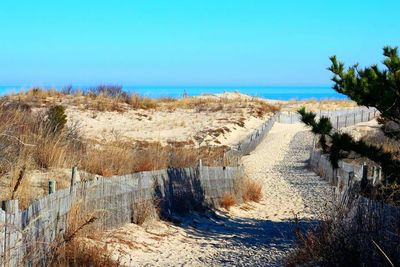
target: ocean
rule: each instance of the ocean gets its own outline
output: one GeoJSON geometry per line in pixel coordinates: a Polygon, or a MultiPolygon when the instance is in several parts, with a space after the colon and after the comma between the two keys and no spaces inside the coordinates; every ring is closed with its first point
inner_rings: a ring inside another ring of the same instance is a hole
{"type": "MultiPolygon", "coordinates": [[[[227,87],[195,86],[176,86],[178,87],[170,86],[123,86],[124,90],[128,92],[134,92],[144,96],[154,98],[167,97],[178,98],[184,95],[195,96],[203,94],[209,94],[238,91],[238,92],[263,98],[282,100],[327,99],[346,99],[346,96],[338,93],[328,86],[265,86],[255,87],[231,86],[227,87]]],[[[0,95],[18,92],[23,88],[27,89],[30,87],[12,86],[0,86],[0,95]]],[[[79,87],[83,90],[86,88],[90,88],[88,85],[84,87],[79,87]]]]}

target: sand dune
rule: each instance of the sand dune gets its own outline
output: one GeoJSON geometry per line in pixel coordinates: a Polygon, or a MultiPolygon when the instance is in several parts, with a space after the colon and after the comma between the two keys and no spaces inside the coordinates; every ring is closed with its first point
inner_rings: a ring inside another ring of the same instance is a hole
{"type": "Polygon", "coordinates": [[[157,141],[165,144],[169,142],[189,142],[197,146],[214,145],[228,146],[236,143],[243,139],[250,133],[256,129],[273,113],[262,109],[268,108],[262,104],[272,104],[267,101],[238,93],[225,93],[221,94],[206,95],[178,100],[177,103],[162,102],[157,109],[133,109],[127,108],[125,112],[88,110],[76,105],[68,105],[66,110],[70,126],[77,122],[85,137],[99,142],[121,140],[157,141]]]}

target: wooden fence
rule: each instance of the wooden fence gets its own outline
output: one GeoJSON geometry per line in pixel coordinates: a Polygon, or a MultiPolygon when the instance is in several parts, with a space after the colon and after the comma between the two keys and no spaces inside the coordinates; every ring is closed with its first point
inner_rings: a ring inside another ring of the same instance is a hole
{"type": "Polygon", "coordinates": [[[257,147],[265,137],[271,129],[279,116],[279,113],[277,113],[261,125],[258,129],[254,131],[241,141],[237,144],[231,147],[231,148],[228,152],[227,150],[226,156],[239,155],[239,157],[246,155],[247,155],[257,147]]]}
{"type": "MultiPolygon", "coordinates": [[[[337,192],[343,195],[356,182],[362,182],[364,184],[372,183],[374,186],[382,182],[382,177],[381,168],[378,166],[370,166],[370,168],[365,164],[350,163],[343,161],[339,161],[339,168],[334,169],[330,163],[328,155],[324,155],[321,151],[315,148],[315,142],[310,155],[309,164],[319,175],[327,180],[337,187],[338,191],[337,192]]],[[[347,111],[340,110],[338,114],[333,113],[327,116],[330,118],[331,122],[334,127],[334,131],[340,131],[341,128],[357,124],[357,123],[369,121],[379,116],[379,112],[374,108],[360,107],[356,109],[347,111]]]]}
{"type": "MultiPolygon", "coordinates": [[[[66,230],[70,210],[77,202],[85,212],[103,211],[96,223],[98,229],[109,229],[118,227],[133,221],[134,204],[149,199],[156,197],[160,200],[160,207],[162,215],[166,217],[181,209],[183,204],[185,209],[194,209],[206,206],[218,206],[226,192],[234,193],[236,179],[243,177],[243,166],[229,167],[212,167],[202,166],[201,160],[196,168],[170,169],[137,173],[109,178],[98,177],[94,180],[74,183],[74,175],[72,175],[71,187],[56,191],[33,203],[26,210],[18,210],[18,200],[3,201],[0,211],[0,266],[44,265],[48,259],[52,244],[57,237],[62,237],[66,230]]],[[[265,137],[275,121],[277,114],[268,120],[225,155],[238,157],[250,153],[265,137]]]]}
{"type": "MultiPolygon", "coordinates": [[[[320,110],[316,112],[317,117],[328,117],[331,121],[333,127],[337,129],[357,124],[357,123],[370,121],[378,116],[379,112],[374,108],[360,107],[343,109],[331,110],[320,110]]],[[[289,124],[296,123],[300,123],[300,115],[296,112],[281,112],[277,118],[277,122],[289,124]]]]}
{"type": "MultiPolygon", "coordinates": [[[[161,201],[161,212],[166,216],[185,203],[191,210],[203,205],[212,206],[218,206],[225,192],[234,192],[236,179],[243,176],[243,166],[231,167],[210,167],[202,166],[201,161],[196,168],[172,169],[137,173],[128,175],[108,178],[98,176],[95,180],[76,183],[72,183],[71,187],[54,192],[33,203],[26,210],[18,210],[18,200],[11,200],[3,202],[0,211],[0,266],[40,265],[46,262],[49,255],[50,246],[57,237],[62,237],[67,227],[68,218],[71,207],[78,202],[86,212],[103,211],[104,213],[96,223],[99,229],[110,229],[132,222],[133,204],[157,196],[161,201]]],[[[265,137],[275,122],[281,118],[281,114],[277,113],[224,155],[228,157],[240,157],[250,153],[265,137]]]]}
{"type": "Polygon", "coordinates": [[[198,166],[197,168],[177,169],[144,172],[109,178],[99,177],[95,180],[79,183],[70,188],[62,189],[35,202],[26,209],[22,211],[18,209],[18,200],[12,200],[4,202],[6,211],[0,210],[0,222],[3,226],[0,231],[1,255],[2,266],[20,266],[24,264],[42,265],[46,262],[52,241],[58,236],[62,236],[66,229],[70,209],[76,203],[80,203],[82,210],[89,213],[102,210],[102,214],[96,222],[97,229],[105,230],[121,226],[132,221],[134,204],[157,196],[161,204],[161,212],[168,215],[173,212],[175,208],[185,205],[187,209],[194,209],[204,205],[212,206],[218,205],[225,192],[233,193],[235,180],[243,175],[241,167],[208,167],[198,166]]]}
{"type": "Polygon", "coordinates": [[[310,157],[309,164],[313,169],[316,173],[336,187],[338,193],[343,194],[357,182],[361,183],[365,186],[369,184],[375,186],[382,183],[382,171],[380,166],[374,165],[369,166],[366,164],[349,163],[344,161],[339,161],[339,168],[335,169],[332,166],[329,160],[329,156],[323,154],[320,150],[312,149],[310,157]]]}

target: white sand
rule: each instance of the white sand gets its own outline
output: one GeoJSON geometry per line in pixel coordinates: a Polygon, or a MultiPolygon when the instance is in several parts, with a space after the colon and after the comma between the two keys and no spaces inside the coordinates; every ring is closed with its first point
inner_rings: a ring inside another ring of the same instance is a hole
{"type": "Polygon", "coordinates": [[[253,96],[241,93],[237,91],[233,92],[228,92],[213,94],[204,94],[200,96],[197,96],[197,98],[210,99],[218,100],[219,99],[226,99],[231,100],[238,99],[251,101],[249,100],[259,100],[264,101],[271,104],[284,104],[288,102],[289,101],[283,100],[267,99],[253,96]]]}
{"type": "Polygon", "coordinates": [[[231,113],[224,111],[218,111],[212,112],[206,111],[198,112],[192,109],[178,109],[173,111],[131,110],[123,113],[113,112],[99,112],[86,110],[82,111],[75,107],[67,107],[67,114],[69,123],[79,122],[80,127],[82,132],[85,137],[99,141],[115,141],[122,140],[159,141],[164,144],[169,141],[179,141],[183,142],[190,141],[197,145],[232,145],[238,142],[261,125],[271,114],[267,115],[262,118],[257,118],[246,113],[244,108],[243,113],[238,111],[231,113]],[[216,137],[206,132],[223,128],[228,129],[228,131],[216,137]],[[237,123],[242,117],[244,120],[244,127],[239,126],[237,123]]]}
{"type": "Polygon", "coordinates": [[[276,123],[266,138],[253,153],[243,159],[246,172],[250,178],[260,181],[263,185],[263,200],[259,203],[251,203],[232,208],[228,213],[221,210],[214,215],[210,213],[203,215],[194,214],[184,217],[180,226],[174,226],[167,222],[153,222],[145,227],[129,224],[119,229],[110,232],[110,236],[107,240],[110,247],[118,247],[114,252],[114,256],[122,261],[121,263],[130,266],[195,266],[244,265],[250,266],[267,265],[280,265],[280,261],[287,251],[291,248],[294,234],[290,221],[296,215],[300,219],[309,219],[316,218],[323,213],[331,191],[330,187],[313,173],[307,170],[305,161],[308,157],[311,140],[310,134],[304,131],[304,127],[300,125],[285,125],[276,123]]]}
{"type": "Polygon", "coordinates": [[[366,122],[362,122],[355,125],[342,128],[341,127],[341,132],[350,134],[354,139],[358,140],[365,136],[366,136],[370,134],[376,134],[374,135],[381,134],[383,137],[383,134],[378,123],[376,119],[366,122]]]}

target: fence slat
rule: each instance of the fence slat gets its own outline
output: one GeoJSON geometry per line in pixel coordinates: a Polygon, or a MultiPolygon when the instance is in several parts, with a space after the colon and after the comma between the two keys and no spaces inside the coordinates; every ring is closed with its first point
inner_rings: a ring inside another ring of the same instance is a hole
{"type": "MultiPolygon", "coordinates": [[[[70,210],[79,200],[82,206],[82,212],[93,212],[101,210],[106,213],[96,222],[100,229],[108,229],[121,226],[131,222],[131,214],[134,203],[151,197],[157,194],[156,190],[160,190],[158,196],[164,198],[175,197],[167,194],[169,184],[174,183],[172,194],[177,188],[177,193],[191,194],[197,200],[204,200],[218,206],[224,193],[234,191],[235,179],[243,177],[243,166],[229,167],[206,167],[201,164],[195,168],[153,171],[108,178],[98,177],[91,181],[76,182],[77,168],[72,168],[71,187],[56,191],[53,181],[49,182],[49,194],[33,203],[25,210],[21,212],[17,210],[11,214],[11,202],[8,203],[7,212],[0,210],[0,258],[3,263],[7,254],[12,267],[30,264],[34,265],[43,265],[46,260],[46,255],[49,251],[49,245],[53,242],[57,235],[62,236],[68,226],[68,218],[70,210]],[[10,228],[19,230],[12,231],[6,230],[10,228]],[[158,187],[154,186],[155,181],[158,187]]],[[[227,151],[225,157],[233,156],[238,158],[246,153],[250,153],[266,136],[276,120],[279,120],[279,113],[277,113],[249,135],[236,146],[237,150],[233,149],[227,151]]]]}

